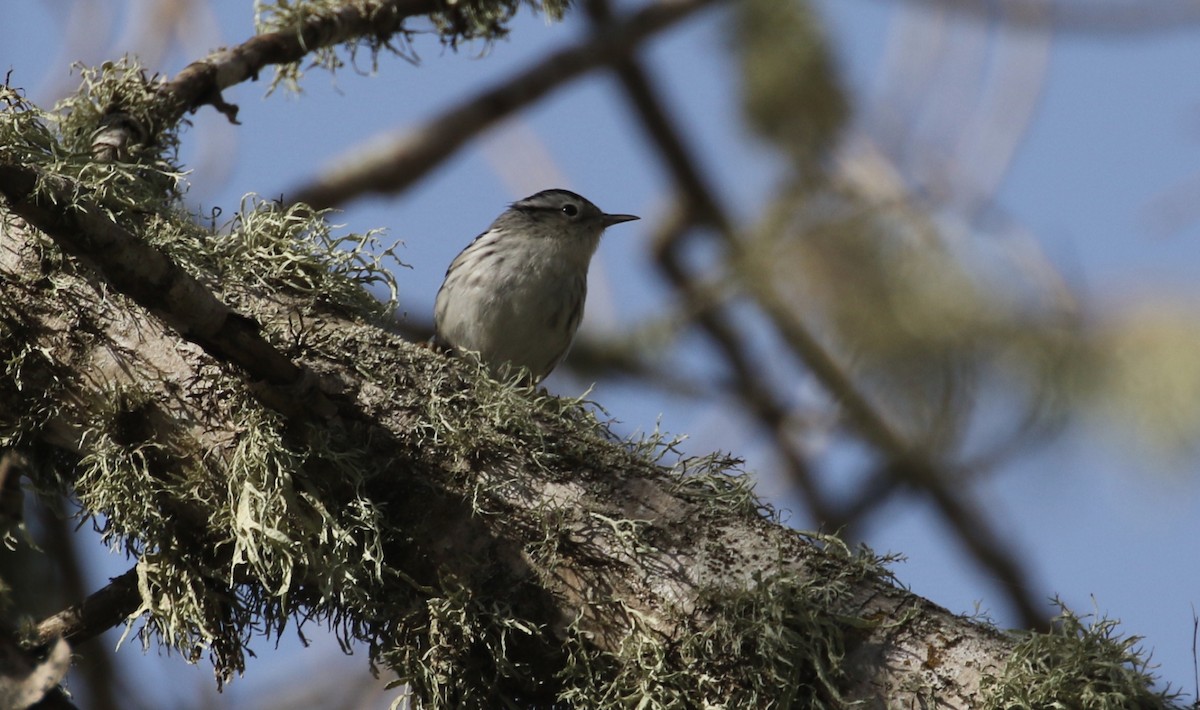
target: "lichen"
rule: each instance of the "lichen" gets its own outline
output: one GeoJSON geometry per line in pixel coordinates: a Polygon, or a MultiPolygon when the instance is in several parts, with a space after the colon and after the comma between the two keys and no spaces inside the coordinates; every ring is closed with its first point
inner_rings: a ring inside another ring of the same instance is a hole
{"type": "Polygon", "coordinates": [[[56,143],[51,164],[42,166],[45,172],[69,178],[77,182],[88,197],[108,209],[111,214],[135,214],[173,207],[174,202],[186,190],[185,171],[178,162],[179,129],[158,91],[159,77],[151,74],[134,58],[126,57],[96,66],[75,65],[81,79],[79,90],[61,101],[47,117],[54,122],[56,143]],[[92,142],[97,130],[115,119],[131,130],[132,139],[126,143],[120,160],[98,161],[94,159],[92,142]]]}
{"type": "Polygon", "coordinates": [[[577,623],[568,644],[568,661],[561,674],[564,685],[560,698],[574,708],[688,708],[692,707],[841,708],[847,705],[840,691],[847,681],[842,670],[848,642],[855,630],[871,625],[849,613],[858,584],[887,574],[878,558],[865,550],[855,553],[833,538],[812,537],[808,540],[814,547],[813,561],[821,570],[802,576],[792,573],[759,572],[746,586],[716,586],[701,590],[691,611],[678,610],[670,619],[680,638],[668,639],[636,610],[627,609],[630,625],[615,652],[600,651],[577,623]]]}
{"type": "Polygon", "coordinates": [[[438,708],[517,706],[511,700],[515,689],[528,680],[529,670],[512,662],[510,649],[541,633],[541,629],[522,618],[506,605],[481,600],[471,590],[445,579],[440,592],[429,597],[422,606],[409,614],[398,623],[401,638],[380,653],[380,659],[397,671],[397,678],[389,687],[404,685],[419,707],[438,708]]]}
{"type": "Polygon", "coordinates": [[[327,219],[333,210],[315,210],[303,204],[286,206],[250,195],[244,198],[240,210],[228,226],[209,242],[211,258],[206,266],[219,271],[218,276],[252,288],[267,287],[303,297],[313,305],[334,306],[342,314],[355,314],[374,320],[393,315],[398,289],[394,267],[405,266],[395,254],[400,242],[386,246],[381,243],[382,230],[338,235],[327,219]],[[381,301],[373,296],[380,288],[386,289],[386,297],[381,301]]]}
{"type": "Polygon", "coordinates": [[[109,542],[137,557],[144,624],[140,631],[145,644],[155,636],[193,662],[209,649],[219,680],[243,671],[247,643],[255,632],[277,637],[292,618],[299,624],[313,617],[328,622],[346,643],[362,636],[348,619],[389,603],[380,590],[386,573],[381,536],[397,532],[381,522],[382,512],[362,488],[386,470],[381,461],[370,462],[360,450],[338,449],[338,438],[314,431],[299,444],[282,419],[242,393],[229,378],[214,372],[213,377],[227,380],[222,419],[241,422],[234,439],[206,446],[193,438],[145,392],[124,387],[98,399],[84,443],[88,451],[76,467],[75,490],[83,507],[109,542]]]}
{"type": "Polygon", "coordinates": [[[1153,675],[1147,654],[1138,647],[1140,639],[1135,636],[1122,637],[1117,629],[1119,622],[1106,618],[1080,617],[1058,602],[1062,610],[1049,633],[1025,632],[1000,674],[985,676],[981,683],[984,710],[1059,708],[1087,708],[1091,710],[1117,710],[1179,708],[1179,694],[1168,689],[1156,690],[1157,680],[1153,675]]]}
{"type": "MultiPolygon", "coordinates": [[[[306,65],[335,72],[346,65],[343,54],[359,72],[376,71],[380,53],[392,53],[412,63],[420,61],[411,40],[420,30],[412,28],[395,3],[378,0],[363,0],[350,4],[342,0],[255,0],[255,25],[258,33],[278,32],[299,34],[314,21],[324,23],[330,33],[338,33],[337,25],[347,10],[358,13],[387,31],[356,33],[338,45],[314,47],[306,57],[306,65]],[[364,70],[358,66],[358,56],[363,49],[369,54],[370,68],[364,70]]],[[[438,9],[427,16],[443,44],[455,48],[461,43],[479,40],[489,44],[507,35],[509,22],[523,4],[541,11],[552,20],[562,19],[570,0],[449,0],[437,4],[438,9]]],[[[298,93],[304,69],[299,61],[278,65],[270,90],[281,86],[298,93]]]]}

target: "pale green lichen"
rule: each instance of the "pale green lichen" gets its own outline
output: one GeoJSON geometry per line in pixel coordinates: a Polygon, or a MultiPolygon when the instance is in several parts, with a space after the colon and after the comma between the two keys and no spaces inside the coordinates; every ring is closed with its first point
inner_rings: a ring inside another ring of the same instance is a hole
{"type": "Polygon", "coordinates": [[[1062,612],[1055,620],[1054,629],[1048,633],[1027,633],[1014,650],[1001,673],[984,677],[980,688],[985,702],[980,706],[984,710],[1039,710],[1043,708],[1086,708],[1090,710],[1120,710],[1180,708],[1179,694],[1168,689],[1157,690],[1158,681],[1152,674],[1148,655],[1138,646],[1140,639],[1135,636],[1122,637],[1117,630],[1118,622],[1112,619],[1079,617],[1059,602],[1062,612]]]}
{"type": "Polygon", "coordinates": [[[232,223],[211,241],[212,255],[222,274],[250,287],[267,286],[310,298],[314,304],[335,305],[343,312],[382,317],[393,315],[398,289],[393,267],[404,266],[396,255],[399,241],[385,247],[380,240],[384,230],[371,230],[363,234],[338,235],[326,219],[333,210],[314,210],[303,204],[286,206],[247,195],[232,223]],[[379,286],[386,290],[386,299],[382,302],[371,295],[379,286]]]}
{"type": "MultiPolygon", "coordinates": [[[[373,661],[388,664],[422,691],[433,707],[439,697],[485,697],[510,680],[504,651],[512,636],[532,633],[534,624],[492,602],[470,599],[452,576],[433,586],[413,580],[404,569],[387,562],[384,547],[410,537],[385,511],[393,497],[411,495],[415,473],[363,445],[363,434],[324,427],[298,431],[248,397],[236,380],[214,369],[203,376],[222,410],[208,413],[214,420],[241,422],[234,439],[204,450],[142,390],[113,390],[96,405],[85,441],[89,454],[79,463],[75,485],[84,508],[99,521],[109,541],[138,556],[145,643],[156,637],[194,662],[207,650],[220,679],[242,671],[247,645],[255,632],[278,637],[290,619],[300,628],[314,620],[328,624],[346,647],[366,643],[373,661]],[[485,652],[497,668],[481,677],[463,677],[460,686],[446,683],[438,659],[485,652]]],[[[517,391],[486,379],[472,389],[443,358],[427,354],[422,362],[437,364],[444,377],[428,379],[464,396],[453,398],[463,417],[486,412],[491,423],[455,437],[426,438],[432,427],[413,426],[414,439],[398,446],[434,447],[471,467],[480,465],[474,450],[493,448],[518,456],[528,431],[560,401],[543,395],[528,400],[517,391]]],[[[405,393],[403,409],[410,412],[438,394],[400,380],[411,375],[392,367],[394,392],[405,393]]],[[[374,367],[368,356],[362,366],[374,367]]]]}
{"type": "MultiPolygon", "coordinates": [[[[513,690],[528,674],[528,670],[511,662],[511,648],[539,635],[542,629],[522,619],[506,606],[481,601],[469,590],[446,579],[440,594],[428,598],[421,608],[402,619],[399,642],[382,651],[380,659],[396,670],[399,678],[388,687],[408,685],[409,695],[419,707],[436,708],[484,707],[520,707],[512,700],[513,690]]],[[[398,698],[394,707],[399,705],[403,698],[398,698]]]]}
{"type": "Polygon", "coordinates": [[[234,440],[206,450],[144,393],[128,389],[116,390],[100,402],[84,442],[89,453],[75,466],[74,488],[85,511],[96,520],[105,538],[139,558],[139,584],[144,610],[143,642],[156,635],[193,663],[207,649],[220,679],[242,672],[246,645],[255,632],[278,637],[290,619],[321,618],[340,631],[344,644],[363,637],[347,619],[389,602],[377,600],[386,573],[381,535],[396,533],[381,522],[382,513],[362,488],[386,469],[382,462],[368,460],[361,451],[338,449],[335,439],[316,431],[300,445],[289,440],[283,420],[248,398],[236,383],[214,371],[209,376],[229,386],[222,398],[229,409],[220,415],[242,423],[234,440]]]}
{"type": "MultiPolygon", "coordinates": [[[[370,622],[387,614],[375,605],[384,578],[391,584],[402,572],[383,568],[380,541],[384,530],[379,511],[361,486],[387,472],[388,461],[342,444],[338,432],[312,431],[302,438],[250,397],[242,383],[213,363],[187,393],[221,405],[201,416],[242,423],[234,440],[200,443],[198,413],[171,398],[160,400],[151,392],[179,391],[177,382],[118,386],[80,399],[88,373],[56,358],[86,356],[97,346],[135,368],[140,354],[97,340],[105,327],[93,320],[124,297],[107,291],[97,305],[95,293],[61,274],[62,252],[5,213],[1,227],[17,230],[42,268],[21,273],[22,306],[0,299],[0,369],[19,409],[0,418],[0,445],[37,447],[41,430],[60,419],[86,425],[79,437],[83,457],[41,456],[33,492],[54,497],[71,488],[108,543],[138,558],[145,642],[156,636],[194,662],[207,650],[220,679],[242,671],[247,640],[254,632],[279,635],[290,619],[319,618],[339,632],[344,642],[371,637],[370,622]],[[25,314],[44,303],[51,321],[64,322],[63,335],[49,347],[37,343],[48,334],[25,314]]],[[[320,308],[374,323],[391,315],[397,283],[387,264],[395,252],[378,244],[378,232],[342,236],[326,221],[327,212],[249,199],[229,226],[208,225],[179,207],[181,184],[172,163],[173,137],[136,153],[127,161],[99,164],[90,157],[88,127],[114,108],[134,111],[153,94],[150,84],[132,64],[120,63],[84,71],[84,90],[52,112],[43,112],[7,86],[0,95],[0,161],[73,181],[72,201],[102,207],[123,226],[217,289],[230,305],[257,308],[237,288],[285,294],[298,319],[283,332],[263,329],[280,347],[295,347],[307,332],[306,314],[320,308]],[[367,292],[383,286],[382,302],[367,292]]]]}
{"type": "MultiPolygon", "coordinates": [[[[443,41],[451,44],[464,40],[481,39],[492,40],[505,36],[507,23],[523,4],[543,12],[552,20],[560,20],[570,4],[569,0],[448,0],[430,17],[443,41]]],[[[342,0],[256,0],[254,7],[256,31],[261,34],[271,32],[300,32],[306,23],[314,21],[336,22],[340,14],[348,10],[360,12],[366,17],[382,19],[394,10],[395,3],[382,0],[360,0],[349,4],[342,0]]],[[[386,38],[374,37],[365,40],[373,51],[384,49],[386,38]]]]}
{"type": "Polygon", "coordinates": [[[9,86],[0,87],[0,162],[37,169],[44,178],[67,178],[74,187],[73,201],[89,203],[106,211],[122,226],[167,253],[188,270],[253,286],[268,283],[318,304],[340,303],[344,311],[375,318],[390,315],[398,291],[393,268],[404,265],[395,257],[398,244],[382,245],[380,229],[361,234],[339,234],[327,219],[331,210],[314,210],[303,205],[286,206],[247,195],[235,217],[223,227],[182,210],[178,201],[186,186],[174,156],[178,140],[174,129],[154,130],[154,140],[136,146],[128,161],[98,162],[91,155],[90,138],[97,124],[114,110],[128,113],[139,123],[153,125],[162,106],[156,103],[154,83],[136,63],[128,59],[82,70],[81,92],[61,102],[52,112],[40,111],[9,86]],[[382,302],[370,294],[382,290],[382,302]]]}
{"type": "MultiPolygon", "coordinates": [[[[808,538],[815,547],[812,576],[761,575],[743,587],[713,587],[700,595],[698,616],[694,610],[667,614],[665,623],[677,623],[688,630],[681,641],[667,639],[632,608],[624,609],[631,626],[616,651],[600,651],[583,625],[572,626],[564,651],[567,655],[552,697],[565,707],[694,707],[706,700],[718,706],[786,706],[789,697],[794,707],[839,707],[840,665],[848,633],[868,624],[849,611],[857,583],[887,574],[870,553],[852,553],[832,538],[808,538]]],[[[487,491],[505,484],[504,460],[528,460],[531,435],[542,415],[577,422],[579,428],[541,441],[539,456],[549,477],[576,466],[568,460],[582,441],[593,455],[610,450],[606,467],[648,447],[646,440],[626,446],[596,446],[597,440],[613,443],[607,430],[577,404],[515,391],[472,371],[468,368],[438,368],[416,374],[430,388],[412,400],[427,402],[417,420],[424,423],[414,434],[427,454],[463,472],[467,498],[478,516],[497,515],[487,491]],[[486,481],[471,480],[469,471],[487,471],[486,481]],[[464,375],[473,385],[460,387],[464,375]]],[[[458,592],[450,579],[401,625],[407,641],[382,653],[428,707],[453,707],[487,698],[497,704],[521,686],[531,672],[513,661],[511,649],[545,632],[515,611],[466,592],[458,592]]],[[[611,560],[653,555],[652,521],[626,520],[570,506],[548,505],[524,512],[530,525],[541,525],[541,537],[531,534],[524,552],[549,576],[562,564],[564,530],[581,528],[605,536],[611,560]]],[[[681,462],[688,474],[675,479],[688,500],[709,506],[714,516],[763,508],[743,481],[727,474],[728,456],[681,462]]],[[[403,390],[404,383],[396,380],[390,386],[403,390]]]]}
{"type": "Polygon", "coordinates": [[[71,204],[84,200],[114,216],[120,215],[125,226],[136,226],[137,217],[176,210],[178,199],[185,189],[184,172],[177,162],[178,135],[176,125],[163,125],[161,117],[167,111],[156,91],[155,82],[135,60],[128,58],[94,67],[80,67],[81,83],[79,91],[59,102],[53,110],[47,112],[29,103],[11,86],[0,88],[4,108],[0,112],[0,163],[37,169],[42,176],[37,189],[44,189],[55,178],[67,178],[75,188],[71,204]],[[139,139],[129,143],[121,160],[96,161],[92,147],[93,136],[105,120],[118,115],[136,126],[139,139]]]}
{"type": "MultiPolygon", "coordinates": [[[[255,0],[255,27],[259,34],[274,32],[303,36],[306,29],[320,25],[324,34],[337,37],[342,33],[338,23],[344,23],[348,12],[376,27],[375,31],[357,32],[335,45],[313,47],[306,58],[307,64],[334,72],[346,66],[343,53],[358,71],[376,71],[381,52],[389,52],[416,64],[419,60],[412,43],[413,36],[424,30],[412,22],[417,18],[405,18],[404,9],[384,0],[358,0],[350,4],[343,0],[255,0]],[[357,60],[359,52],[365,49],[370,55],[370,70],[359,69],[357,60]]],[[[560,20],[569,5],[569,0],[450,0],[437,3],[437,9],[425,16],[445,46],[457,47],[459,43],[480,40],[490,43],[507,35],[509,22],[523,4],[541,11],[552,20],[560,20]]],[[[281,86],[297,92],[304,70],[298,61],[277,66],[271,89],[281,86]]]]}
{"type": "Polygon", "coordinates": [[[779,708],[845,708],[841,690],[846,682],[843,667],[850,631],[869,624],[848,614],[860,584],[887,575],[880,560],[867,551],[853,553],[833,538],[810,538],[815,549],[812,560],[820,569],[806,575],[762,572],[743,588],[714,587],[697,595],[695,611],[681,615],[674,621],[686,630],[679,639],[668,640],[635,610],[626,610],[631,622],[615,653],[599,652],[577,625],[567,648],[569,656],[561,675],[564,685],[560,698],[573,707],[602,708],[630,707],[653,708],[732,707],[779,708]]]}
{"type": "Polygon", "coordinates": [[[696,457],[682,457],[672,468],[677,475],[673,483],[673,491],[689,500],[707,500],[710,505],[717,505],[723,508],[740,511],[745,514],[760,515],[770,520],[778,521],[778,514],[772,507],[762,501],[754,492],[753,479],[742,470],[742,459],[718,452],[706,456],[696,457]]]}
{"type": "Polygon", "coordinates": [[[36,346],[31,325],[0,301],[0,372],[4,388],[13,390],[12,396],[6,396],[6,401],[20,403],[19,408],[15,407],[0,418],[0,448],[13,447],[23,442],[31,432],[36,431],[54,419],[62,407],[59,396],[70,373],[56,363],[48,353],[36,346]]]}
{"type": "Polygon", "coordinates": [[[172,115],[167,123],[163,118],[171,113],[158,90],[159,78],[152,75],[134,58],[126,57],[94,67],[76,65],[81,78],[79,91],[60,101],[51,114],[61,148],[55,151],[61,164],[60,169],[48,171],[75,180],[90,198],[113,213],[127,215],[131,210],[144,211],[151,205],[169,207],[185,190],[185,172],[178,162],[179,128],[172,115]],[[98,129],[115,117],[131,128],[131,139],[125,145],[121,159],[116,161],[96,161],[93,155],[93,139],[98,129]]]}
{"type": "Polygon", "coordinates": [[[28,165],[44,162],[57,151],[61,152],[57,138],[46,118],[45,114],[27,100],[20,90],[4,83],[0,88],[0,139],[0,161],[17,165],[28,165]]]}

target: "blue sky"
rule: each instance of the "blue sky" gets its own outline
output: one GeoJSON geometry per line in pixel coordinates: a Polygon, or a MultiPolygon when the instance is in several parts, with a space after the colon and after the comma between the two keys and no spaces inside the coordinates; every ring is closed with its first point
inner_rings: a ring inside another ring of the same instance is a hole
{"type": "MultiPolygon", "coordinates": [[[[1200,219],[1167,234],[1155,228],[1154,213],[1166,196],[1200,175],[1200,73],[1191,70],[1200,51],[1200,26],[1124,37],[1065,33],[1054,37],[1033,119],[996,193],[995,207],[974,228],[974,239],[994,239],[998,224],[1030,233],[1090,307],[1101,313],[1167,298],[1196,310],[1200,219]]],[[[1194,564],[1192,541],[1200,538],[1200,463],[1189,459],[1169,466],[1146,460],[1105,429],[1077,427],[1062,441],[1014,462],[984,484],[980,496],[993,520],[1030,565],[1042,596],[1058,595],[1079,612],[1097,611],[1122,620],[1124,632],[1143,636],[1164,678],[1192,693],[1192,608],[1200,599],[1200,566],[1194,564]]],[[[404,196],[355,202],[338,221],[357,231],[382,226],[407,244],[401,257],[413,267],[398,274],[405,303],[415,312],[428,309],[448,261],[510,201],[556,184],[578,190],[609,211],[638,213],[650,223],[663,207],[668,178],[654,161],[611,77],[596,73],[552,95],[548,100],[476,141],[404,196]]],[[[279,94],[263,99],[265,82],[238,87],[225,97],[241,106],[241,126],[228,126],[211,110],[202,111],[184,137],[184,158],[194,167],[192,200],[232,213],[245,192],[277,196],[371,135],[413,124],[576,37],[586,26],[580,17],[555,26],[525,12],[514,22],[512,36],[480,57],[476,47],[452,54],[428,37],[418,39],[419,67],[385,56],[378,77],[311,72],[300,98],[279,94]]],[[[643,51],[654,78],[734,214],[752,216],[778,173],[773,158],[738,124],[734,66],[726,54],[725,17],[718,10],[691,21],[643,51]]],[[[951,535],[919,500],[899,499],[863,535],[875,549],[908,556],[894,571],[913,591],[957,612],[989,611],[1001,625],[1009,621],[994,587],[949,539],[951,535]]],[[[901,23],[933,20],[932,11],[880,0],[824,0],[820,3],[843,74],[867,125],[880,92],[885,49],[901,23]]],[[[592,393],[628,431],[663,428],[692,435],[693,452],[719,448],[744,453],[751,471],[771,468],[752,429],[686,403],[664,402],[614,384],[592,393]]],[[[585,327],[595,334],[650,313],[666,292],[643,260],[648,230],[611,232],[598,254],[585,327]]],[[[0,52],[0,65],[40,103],[51,80],[63,82],[62,28],[48,10],[71,4],[19,1],[6,8],[6,27],[22,29],[0,52]]],[[[221,697],[231,707],[253,707],[255,694],[290,673],[324,668],[335,647],[315,649],[258,647],[261,659],[221,697]]],[[[170,74],[206,49],[239,42],[252,32],[248,8],[221,2],[214,35],[195,21],[190,48],[169,56],[160,68],[170,74]]],[[[977,28],[967,21],[951,20],[950,36],[986,42],[987,63],[1023,48],[1021,35],[977,28]]],[[[155,691],[178,700],[209,686],[207,667],[171,672],[183,681],[155,691]]],[[[95,54],[69,58],[95,62],[121,54],[123,31],[98,27],[95,54]]],[[[801,510],[782,483],[765,476],[759,488],[786,509],[801,510]]],[[[127,663],[181,666],[180,660],[121,650],[127,663]]],[[[587,385],[558,375],[549,384],[563,394],[577,394],[587,385]]],[[[97,547],[98,578],[124,570],[122,560],[105,560],[97,547]]],[[[362,671],[362,654],[338,663],[362,671]]],[[[1178,203],[1200,204],[1200,186],[1178,203]]]]}

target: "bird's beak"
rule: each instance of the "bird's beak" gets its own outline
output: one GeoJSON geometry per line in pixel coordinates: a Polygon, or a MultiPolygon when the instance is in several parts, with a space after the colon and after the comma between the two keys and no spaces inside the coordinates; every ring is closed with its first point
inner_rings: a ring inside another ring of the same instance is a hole
{"type": "Polygon", "coordinates": [[[621,223],[640,219],[638,216],[626,214],[602,214],[602,222],[605,228],[621,223]]]}

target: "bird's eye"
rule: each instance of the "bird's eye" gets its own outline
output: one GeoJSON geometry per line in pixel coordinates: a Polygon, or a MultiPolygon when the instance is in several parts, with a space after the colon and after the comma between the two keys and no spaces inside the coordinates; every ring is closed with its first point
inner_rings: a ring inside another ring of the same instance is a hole
{"type": "Polygon", "coordinates": [[[579,209],[575,204],[569,203],[561,207],[561,211],[567,216],[572,218],[578,215],[579,209]]]}

